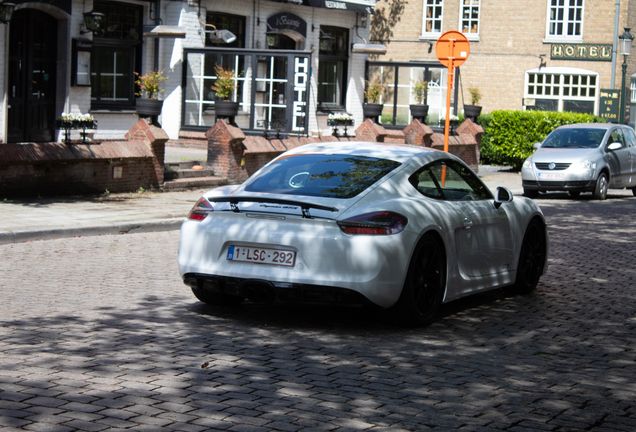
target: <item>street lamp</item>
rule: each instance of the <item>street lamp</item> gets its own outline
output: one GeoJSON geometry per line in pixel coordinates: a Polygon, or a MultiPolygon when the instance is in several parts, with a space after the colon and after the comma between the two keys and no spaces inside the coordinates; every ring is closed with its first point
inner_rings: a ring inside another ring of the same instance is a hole
{"type": "Polygon", "coordinates": [[[0,2],[0,23],[2,23],[6,24],[10,21],[16,5],[10,2],[6,2],[2,1],[4,2],[0,2]]]}
{"type": "Polygon", "coordinates": [[[625,99],[626,97],[626,90],[625,86],[627,65],[627,56],[629,56],[631,52],[631,47],[634,36],[629,32],[630,28],[624,28],[625,32],[619,37],[620,50],[620,54],[623,55],[624,59],[622,66],[622,82],[620,103],[619,124],[624,124],[625,111],[626,103],[625,99]]]}

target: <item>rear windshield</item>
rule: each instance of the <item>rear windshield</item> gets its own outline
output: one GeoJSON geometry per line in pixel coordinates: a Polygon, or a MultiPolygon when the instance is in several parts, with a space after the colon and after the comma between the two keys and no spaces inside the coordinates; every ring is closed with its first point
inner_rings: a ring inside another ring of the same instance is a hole
{"type": "Polygon", "coordinates": [[[344,155],[324,155],[311,154],[291,156],[282,158],[265,167],[258,175],[250,180],[245,189],[250,192],[261,192],[348,199],[354,197],[363,191],[400,165],[399,162],[371,157],[344,155]]]}
{"type": "Polygon", "coordinates": [[[566,128],[568,129],[555,130],[547,137],[541,147],[544,148],[595,148],[600,145],[607,130],[605,129],[581,128],[566,128]]]}

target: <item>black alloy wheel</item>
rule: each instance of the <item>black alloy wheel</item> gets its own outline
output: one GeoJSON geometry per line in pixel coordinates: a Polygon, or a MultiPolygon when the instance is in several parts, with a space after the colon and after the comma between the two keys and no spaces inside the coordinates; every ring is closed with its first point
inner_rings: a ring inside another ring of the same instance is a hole
{"type": "Polygon", "coordinates": [[[432,235],[427,235],[418,244],[412,258],[403,290],[398,303],[399,319],[406,325],[423,325],[431,323],[442,303],[446,280],[446,263],[444,251],[440,241],[432,235]]]}
{"type": "Polygon", "coordinates": [[[535,220],[530,223],[526,231],[521,248],[515,283],[513,287],[516,292],[520,294],[527,294],[533,291],[536,287],[543,272],[546,256],[547,243],[546,242],[545,229],[542,224],[535,220]]]}

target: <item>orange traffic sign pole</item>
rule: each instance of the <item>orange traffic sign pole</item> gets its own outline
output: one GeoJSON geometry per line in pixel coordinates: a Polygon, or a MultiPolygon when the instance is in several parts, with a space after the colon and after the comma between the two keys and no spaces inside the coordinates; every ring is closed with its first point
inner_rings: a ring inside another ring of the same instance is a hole
{"type": "Polygon", "coordinates": [[[448,152],[450,116],[451,91],[453,87],[454,79],[454,68],[459,66],[465,62],[470,52],[470,45],[465,35],[458,31],[452,30],[442,34],[438,40],[436,46],[436,54],[439,61],[448,68],[447,81],[447,94],[445,123],[444,146],[444,151],[448,152]]]}

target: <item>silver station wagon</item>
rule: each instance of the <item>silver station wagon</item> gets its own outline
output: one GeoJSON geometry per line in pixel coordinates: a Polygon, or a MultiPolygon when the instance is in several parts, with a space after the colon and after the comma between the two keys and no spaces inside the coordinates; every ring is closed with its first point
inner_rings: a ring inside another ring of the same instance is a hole
{"type": "Polygon", "coordinates": [[[595,198],[602,200],[606,198],[608,189],[621,189],[630,188],[636,196],[636,134],[630,126],[607,123],[591,123],[589,124],[572,124],[559,127],[547,136],[543,143],[535,143],[536,152],[525,161],[522,167],[522,183],[525,197],[536,198],[539,192],[556,191],[568,191],[572,197],[577,197],[583,192],[592,192],[595,198]]]}

